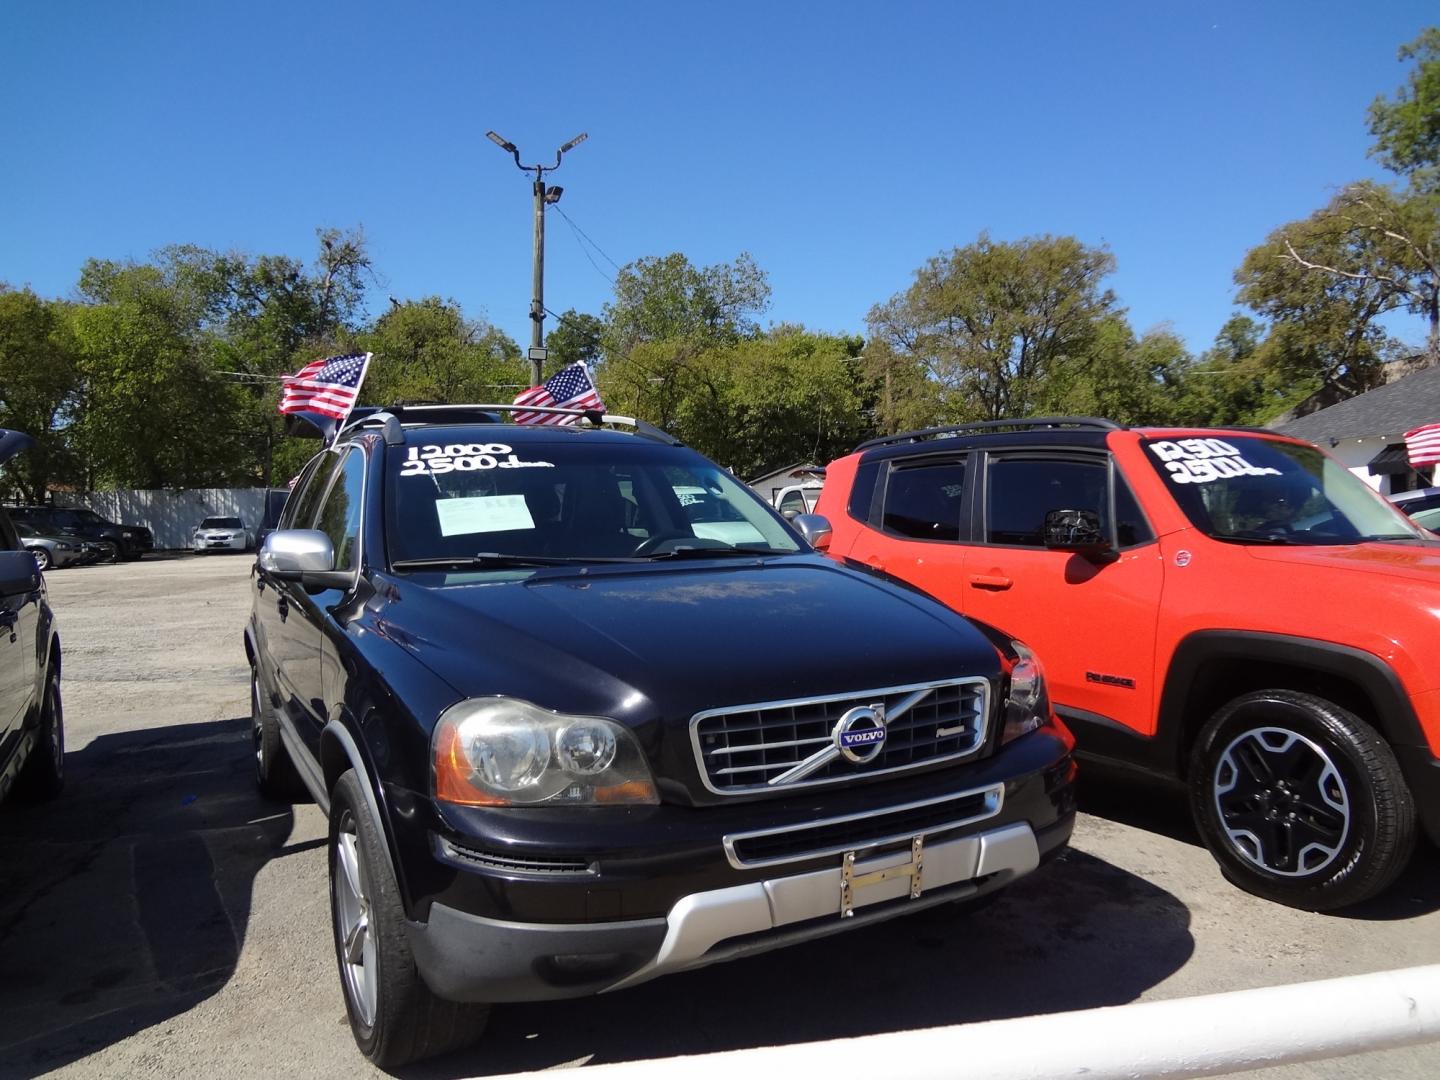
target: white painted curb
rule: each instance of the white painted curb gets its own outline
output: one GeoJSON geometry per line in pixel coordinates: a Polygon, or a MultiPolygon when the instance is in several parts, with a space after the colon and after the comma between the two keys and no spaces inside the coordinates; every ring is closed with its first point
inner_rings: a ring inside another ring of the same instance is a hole
{"type": "Polygon", "coordinates": [[[1087,1080],[1152,1080],[1211,1076],[1440,1040],[1440,964],[1294,985],[823,1042],[586,1067],[584,1080],[736,1080],[798,1080],[810,1077],[883,1077],[887,1080],[1046,1080],[1075,1077],[1087,1080]]]}

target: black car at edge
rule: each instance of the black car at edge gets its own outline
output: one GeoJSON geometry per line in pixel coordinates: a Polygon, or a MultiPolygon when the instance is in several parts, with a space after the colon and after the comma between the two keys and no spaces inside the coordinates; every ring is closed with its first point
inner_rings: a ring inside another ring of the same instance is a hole
{"type": "Polygon", "coordinates": [[[802,515],[794,529],[726,471],[641,421],[556,411],[573,426],[500,424],[492,406],[408,407],[359,416],[307,465],[257,560],[245,646],[250,662],[257,776],[266,794],[293,798],[303,786],[328,815],[332,930],[351,1028],[362,1052],[384,1068],[450,1050],[480,1035],[489,1004],[583,996],[995,891],[1061,851],[1074,823],[1072,740],[1052,714],[1040,667],[1028,650],[909,590],[847,569],[815,553],[829,532],[822,519],[802,515]],[[694,521],[686,506],[699,499],[738,511],[694,521]]]}
{"type": "Polygon", "coordinates": [[[69,534],[106,545],[110,552],[110,560],[122,559],[129,561],[138,560],[154,550],[153,534],[148,527],[137,525],[124,525],[109,521],[88,508],[64,507],[50,505],[32,506],[11,506],[8,511],[14,521],[23,522],[43,532],[69,534]]]}

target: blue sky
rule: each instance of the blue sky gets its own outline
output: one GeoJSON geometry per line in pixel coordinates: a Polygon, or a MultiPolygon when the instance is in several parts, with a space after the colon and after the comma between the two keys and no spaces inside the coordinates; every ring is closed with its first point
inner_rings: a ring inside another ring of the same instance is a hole
{"type": "MultiPolygon", "coordinates": [[[[85,257],[138,258],[169,242],[312,257],[316,225],[364,226],[381,279],[371,305],[439,293],[528,343],[531,219],[527,178],[483,134],[491,127],[518,144],[527,162],[553,160],[554,148],[582,130],[591,136],[550,180],[566,188],[560,207],[616,263],[679,250],[701,265],[752,253],[774,287],[769,319],[858,333],[870,307],[903,289],[924,260],[989,231],[997,240],[1064,232],[1111,248],[1120,266],[1110,283],[1140,330],[1168,321],[1198,351],[1232,312],[1234,266],[1277,224],[1308,214],[1346,181],[1380,174],[1366,156],[1365,106],[1405,78],[1394,51],[1440,15],[1431,3],[906,3],[406,3],[93,3],[6,4],[0,16],[0,280],[56,297],[70,294],[85,257]]],[[[598,312],[612,290],[561,217],[548,217],[546,306],[598,312]]]]}

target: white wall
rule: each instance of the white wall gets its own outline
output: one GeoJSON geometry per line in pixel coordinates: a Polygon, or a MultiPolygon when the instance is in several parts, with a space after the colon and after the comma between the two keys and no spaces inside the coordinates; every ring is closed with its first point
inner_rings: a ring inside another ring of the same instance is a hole
{"type": "Polygon", "coordinates": [[[56,504],[87,507],[109,520],[123,524],[144,525],[152,530],[156,549],[188,548],[192,529],[206,516],[238,516],[252,531],[263,521],[267,488],[242,489],[126,490],[102,491],[77,494],[56,494],[56,504]]]}

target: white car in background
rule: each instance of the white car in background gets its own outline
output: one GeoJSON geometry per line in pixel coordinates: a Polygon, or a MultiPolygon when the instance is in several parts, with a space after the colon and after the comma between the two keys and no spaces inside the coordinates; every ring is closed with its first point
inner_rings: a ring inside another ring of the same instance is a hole
{"type": "Polygon", "coordinates": [[[776,494],[775,507],[786,520],[792,520],[796,515],[813,513],[824,485],[812,482],[811,483],[792,485],[782,489],[776,494]]]}
{"type": "Polygon", "coordinates": [[[253,534],[238,517],[207,517],[192,531],[192,548],[196,554],[212,551],[250,551],[254,545],[253,534]]]}

